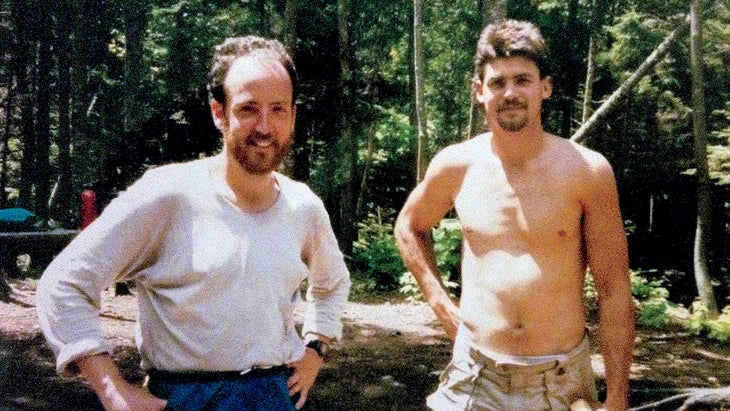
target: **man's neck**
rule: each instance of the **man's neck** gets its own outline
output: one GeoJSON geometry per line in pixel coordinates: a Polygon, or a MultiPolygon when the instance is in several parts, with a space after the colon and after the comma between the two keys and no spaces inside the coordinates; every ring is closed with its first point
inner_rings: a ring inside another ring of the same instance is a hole
{"type": "Polygon", "coordinates": [[[248,212],[255,213],[264,211],[272,206],[278,198],[279,194],[279,185],[274,172],[263,174],[252,174],[244,170],[239,164],[224,155],[219,175],[231,190],[235,197],[230,200],[243,210],[248,212]]]}
{"type": "Polygon", "coordinates": [[[495,154],[503,163],[511,165],[522,165],[539,156],[543,149],[545,144],[545,135],[542,128],[535,130],[525,130],[517,132],[508,132],[501,130],[496,130],[492,132],[492,148],[495,154]]]}

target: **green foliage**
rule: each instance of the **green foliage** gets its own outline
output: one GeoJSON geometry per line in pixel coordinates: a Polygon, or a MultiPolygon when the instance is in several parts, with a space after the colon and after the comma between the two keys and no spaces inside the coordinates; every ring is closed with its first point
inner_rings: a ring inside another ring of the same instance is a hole
{"type": "MultiPolygon", "coordinates": [[[[393,234],[393,225],[388,222],[395,214],[393,210],[379,211],[375,214],[370,214],[363,222],[359,223],[358,240],[354,243],[352,260],[353,276],[358,283],[367,290],[374,291],[385,291],[394,290],[399,287],[402,293],[415,298],[422,298],[420,290],[414,278],[406,270],[399,253],[393,234]]],[[[455,219],[443,219],[433,231],[434,248],[438,265],[445,285],[457,295],[459,290],[459,276],[461,238],[460,223],[455,219]]]]}
{"type": "Polygon", "coordinates": [[[674,305],[668,300],[669,294],[668,290],[662,286],[662,281],[655,279],[651,280],[647,278],[640,271],[631,271],[631,287],[638,309],[638,320],[639,324],[652,327],[659,328],[669,323],[671,319],[670,314],[671,309],[674,305]]]}
{"type": "Polygon", "coordinates": [[[699,334],[704,334],[709,338],[724,343],[730,342],[730,306],[726,306],[722,311],[718,318],[714,319],[710,318],[707,308],[701,302],[697,301],[692,306],[692,312],[687,327],[690,331],[699,334]]]}
{"type": "MultiPolygon", "coordinates": [[[[660,328],[670,323],[675,312],[676,305],[668,301],[669,293],[667,289],[663,287],[661,280],[653,279],[649,279],[647,273],[639,271],[631,271],[630,276],[631,290],[638,316],[637,321],[641,325],[658,328],[660,328]]],[[[586,280],[584,284],[584,292],[587,299],[592,300],[596,300],[598,296],[594,281],[592,276],[589,271],[586,275],[586,280]]]]}
{"type": "MultiPolygon", "coordinates": [[[[354,272],[353,276],[366,290],[377,291],[394,290],[398,284],[398,279],[405,269],[393,236],[393,227],[391,223],[385,221],[380,213],[368,215],[364,221],[358,224],[358,239],[353,245],[352,267],[354,272]]],[[[393,215],[393,210],[386,212],[387,216],[393,215]]]]}
{"type": "MultiPolygon", "coordinates": [[[[445,287],[457,298],[460,293],[460,280],[461,246],[462,240],[461,227],[459,221],[453,218],[444,218],[433,231],[432,237],[434,244],[434,250],[437,263],[445,287]]],[[[399,280],[400,288],[400,292],[406,295],[411,299],[416,300],[423,300],[423,295],[415,279],[410,272],[404,272],[399,280]]]]}
{"type": "Polygon", "coordinates": [[[461,248],[462,240],[461,225],[457,218],[444,218],[433,231],[433,238],[435,255],[439,269],[446,281],[460,281],[461,248]]]}

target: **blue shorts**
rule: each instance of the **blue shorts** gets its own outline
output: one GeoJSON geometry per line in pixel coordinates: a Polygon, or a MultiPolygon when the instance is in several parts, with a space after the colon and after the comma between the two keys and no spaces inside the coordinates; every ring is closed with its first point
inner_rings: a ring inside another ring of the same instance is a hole
{"type": "Polygon", "coordinates": [[[216,372],[171,373],[160,371],[150,371],[148,386],[149,391],[155,396],[168,400],[165,410],[176,411],[200,411],[204,410],[221,411],[295,411],[293,398],[289,396],[287,383],[289,372],[284,366],[260,371],[255,370],[247,374],[240,374],[233,372],[214,373],[216,372]]]}

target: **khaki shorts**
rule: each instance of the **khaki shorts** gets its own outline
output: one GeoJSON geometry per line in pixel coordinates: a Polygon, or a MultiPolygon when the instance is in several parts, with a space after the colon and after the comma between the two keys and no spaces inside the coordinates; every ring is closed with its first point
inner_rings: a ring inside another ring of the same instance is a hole
{"type": "Polygon", "coordinates": [[[454,348],[454,354],[452,360],[442,374],[439,387],[427,400],[428,407],[435,411],[480,410],[509,411],[514,410],[569,410],[572,403],[581,398],[589,402],[597,400],[595,380],[590,361],[590,347],[587,337],[572,351],[564,355],[540,357],[522,357],[500,356],[499,361],[478,351],[470,346],[471,334],[465,327],[461,327],[454,348]]]}

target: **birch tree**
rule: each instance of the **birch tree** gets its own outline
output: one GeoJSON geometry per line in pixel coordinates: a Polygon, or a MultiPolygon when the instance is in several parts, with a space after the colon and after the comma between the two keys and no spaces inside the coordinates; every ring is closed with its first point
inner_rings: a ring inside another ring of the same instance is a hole
{"type": "Polygon", "coordinates": [[[707,310],[711,319],[717,318],[719,313],[712,286],[708,268],[708,253],[710,238],[711,218],[711,197],[710,193],[711,185],[708,168],[707,155],[706,118],[704,96],[702,53],[702,0],[692,0],[690,6],[690,63],[692,82],[692,91],[694,151],[697,185],[697,220],[693,258],[694,274],[700,300],[707,310]]]}
{"type": "Polygon", "coordinates": [[[424,98],[424,62],[422,38],[423,25],[422,20],[422,0],[413,0],[413,59],[414,101],[417,130],[416,171],[416,182],[420,182],[423,178],[427,166],[427,162],[425,152],[426,143],[428,139],[427,122],[424,98]]]}

